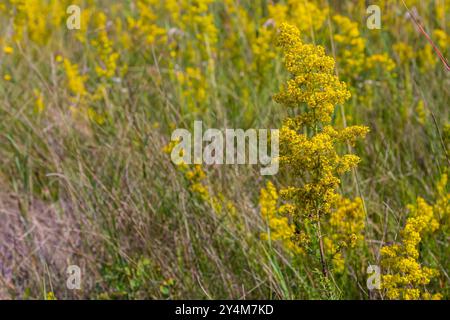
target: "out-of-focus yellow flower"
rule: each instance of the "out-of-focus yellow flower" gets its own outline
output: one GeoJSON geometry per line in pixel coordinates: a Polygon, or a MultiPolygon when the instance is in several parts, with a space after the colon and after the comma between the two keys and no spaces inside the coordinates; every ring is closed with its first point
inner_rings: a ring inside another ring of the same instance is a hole
{"type": "Polygon", "coordinates": [[[273,19],[278,27],[281,23],[286,22],[295,26],[302,32],[309,33],[317,31],[321,28],[328,15],[328,7],[321,8],[312,1],[287,0],[286,4],[282,3],[270,4],[268,8],[269,13],[269,17],[273,19]]]}
{"type": "Polygon", "coordinates": [[[43,95],[41,91],[37,89],[34,89],[33,91],[35,98],[35,104],[34,109],[35,113],[39,114],[43,112],[45,108],[44,100],[43,95]]]}
{"type": "Polygon", "coordinates": [[[10,74],[5,74],[3,78],[5,81],[11,81],[12,79],[12,78],[10,74]]]}
{"type": "Polygon", "coordinates": [[[385,53],[381,54],[376,54],[372,55],[367,58],[367,66],[369,69],[373,69],[377,67],[378,66],[383,70],[389,73],[390,72],[395,69],[396,65],[394,61],[385,53]]]}
{"type": "Polygon", "coordinates": [[[201,111],[206,104],[208,85],[207,81],[204,74],[200,68],[187,67],[184,73],[180,71],[176,73],[177,79],[181,87],[182,91],[183,98],[187,107],[189,111],[193,112],[197,112],[201,111]]]}
{"type": "Polygon", "coordinates": [[[433,209],[437,219],[441,220],[442,226],[445,230],[450,229],[450,193],[448,190],[448,175],[445,173],[441,175],[441,176],[436,186],[436,192],[435,196],[436,200],[433,209]]]}
{"type": "Polygon", "coordinates": [[[54,293],[50,291],[51,292],[48,292],[46,296],[46,300],[57,300],[57,299],[54,293]]]}
{"type": "MultiPolygon", "coordinates": [[[[130,17],[132,16],[127,17],[128,30],[131,30],[132,34],[135,38],[134,41],[141,41],[143,40],[146,45],[156,45],[164,43],[166,40],[166,30],[158,25],[157,22],[158,15],[157,14],[158,7],[164,6],[159,0],[138,0],[136,3],[136,8],[138,12],[138,17],[136,18],[130,17]]],[[[128,37],[125,31],[121,37],[128,37]]],[[[123,38],[126,44],[130,39],[123,38]]],[[[180,10],[175,6],[174,10],[180,10]]]]}
{"type": "Polygon", "coordinates": [[[420,124],[425,124],[427,115],[426,112],[425,105],[423,100],[420,100],[417,105],[415,110],[417,115],[417,118],[420,124]]]}
{"type": "Polygon", "coordinates": [[[66,18],[66,9],[69,4],[68,0],[51,1],[33,0],[8,0],[11,10],[14,14],[12,15],[13,29],[14,30],[13,37],[16,41],[21,41],[26,34],[30,40],[38,44],[43,45],[49,41],[53,32],[58,29],[66,18]]]}
{"type": "Polygon", "coordinates": [[[6,54],[13,54],[14,50],[11,46],[6,46],[3,48],[3,52],[6,54]]]}
{"type": "Polygon", "coordinates": [[[97,38],[91,41],[91,43],[96,49],[99,59],[99,63],[95,66],[95,70],[98,76],[107,78],[111,78],[116,74],[116,70],[119,57],[119,54],[113,50],[113,42],[109,39],[107,31],[107,17],[103,12],[99,12],[94,16],[94,20],[95,26],[99,29],[97,38]]]}
{"type": "Polygon", "coordinates": [[[435,67],[438,62],[438,59],[431,45],[427,44],[422,49],[418,51],[417,58],[418,58],[419,68],[420,72],[424,73],[433,71],[435,67]]]}
{"type": "Polygon", "coordinates": [[[358,76],[365,67],[365,41],[360,34],[357,23],[352,21],[347,17],[340,15],[334,15],[333,20],[337,26],[333,39],[336,44],[337,56],[339,68],[339,72],[345,80],[349,80],[358,76]]]}
{"type": "Polygon", "coordinates": [[[266,186],[266,188],[261,188],[259,202],[261,214],[265,221],[266,221],[271,234],[263,233],[262,238],[267,240],[270,238],[271,241],[278,241],[283,244],[283,247],[291,254],[299,254],[304,252],[301,246],[307,242],[307,238],[300,241],[294,241],[296,237],[295,232],[295,228],[289,222],[287,216],[283,214],[283,207],[280,211],[278,204],[278,193],[273,184],[269,181],[266,186]]]}
{"type": "Polygon", "coordinates": [[[97,112],[91,107],[87,108],[87,115],[89,119],[99,125],[101,125],[105,123],[105,117],[97,112]]]}
{"type": "Polygon", "coordinates": [[[397,43],[393,45],[393,50],[398,57],[399,60],[401,64],[405,64],[409,63],[410,60],[414,59],[415,55],[414,51],[412,47],[406,43],[402,42],[397,43]]]}
{"type": "Polygon", "coordinates": [[[446,32],[440,29],[436,29],[433,31],[433,35],[437,44],[438,45],[440,50],[444,52],[450,47],[450,38],[446,33],[446,32]]]}
{"type": "Polygon", "coordinates": [[[64,59],[64,67],[68,83],[68,87],[72,95],[82,97],[88,94],[87,90],[85,86],[85,82],[87,79],[87,75],[80,75],[79,69],[77,64],[72,64],[69,59],[64,59]]]}
{"type": "Polygon", "coordinates": [[[209,8],[213,0],[182,0],[175,3],[172,0],[167,2],[166,7],[173,23],[175,28],[181,31],[192,40],[187,43],[188,47],[183,54],[188,55],[199,55],[200,60],[210,60],[212,55],[214,55],[216,51],[216,46],[218,39],[218,30],[215,24],[213,15],[209,8]],[[194,48],[193,45],[198,53],[193,52],[194,48]]]}

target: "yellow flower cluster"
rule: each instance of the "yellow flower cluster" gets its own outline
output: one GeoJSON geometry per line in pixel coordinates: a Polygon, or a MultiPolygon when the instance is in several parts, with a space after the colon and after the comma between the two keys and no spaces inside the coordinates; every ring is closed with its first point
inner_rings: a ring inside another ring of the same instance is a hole
{"type": "Polygon", "coordinates": [[[184,36],[191,37],[194,41],[189,41],[185,54],[191,55],[192,59],[198,50],[200,53],[200,60],[210,59],[212,54],[215,52],[218,39],[218,31],[214,21],[214,17],[210,10],[210,6],[213,0],[172,0],[166,2],[166,8],[170,15],[174,27],[182,31],[184,36]]]}
{"type": "Polygon", "coordinates": [[[328,15],[328,8],[326,7],[322,9],[312,1],[287,0],[286,4],[282,3],[270,4],[268,8],[270,18],[271,18],[276,22],[277,26],[284,22],[294,25],[299,28],[300,31],[305,32],[312,33],[319,30],[322,26],[328,15]]]}
{"type": "Polygon", "coordinates": [[[43,112],[45,108],[44,99],[43,95],[41,91],[37,89],[34,89],[33,91],[35,98],[35,105],[34,109],[35,113],[39,114],[43,112]]]}
{"type": "MultiPolygon", "coordinates": [[[[70,110],[74,116],[81,116],[102,125],[105,121],[105,117],[97,112],[92,107],[88,105],[90,101],[98,100],[102,93],[103,87],[102,85],[98,85],[94,94],[90,93],[86,87],[86,83],[88,79],[88,75],[80,73],[78,65],[73,63],[68,59],[66,58],[62,60],[67,80],[67,86],[69,90],[71,103],[70,110]]],[[[35,106],[37,110],[43,109],[38,99],[35,106]]]]}
{"type": "Polygon", "coordinates": [[[66,16],[66,12],[65,11],[68,5],[68,0],[54,1],[32,0],[6,0],[5,10],[13,17],[14,38],[18,41],[22,40],[25,35],[32,41],[38,44],[43,44],[47,43],[54,30],[59,30],[55,27],[60,27],[66,16]]]}
{"type": "Polygon", "coordinates": [[[55,296],[54,292],[50,291],[51,292],[47,292],[45,299],[46,300],[57,300],[56,296],[55,296]]]}
{"type": "Polygon", "coordinates": [[[200,68],[187,67],[185,72],[178,71],[176,75],[180,86],[184,102],[190,112],[197,112],[201,110],[202,106],[204,106],[207,98],[207,86],[205,77],[200,68]]]}
{"type": "Polygon", "coordinates": [[[433,277],[438,275],[437,270],[422,266],[419,261],[419,245],[423,237],[428,233],[434,232],[438,229],[439,225],[438,221],[434,218],[433,207],[426,203],[424,199],[417,197],[417,204],[408,206],[410,213],[404,228],[401,232],[401,243],[382,247],[381,250],[382,259],[381,263],[385,273],[382,277],[382,285],[389,299],[418,299],[439,298],[441,295],[431,295],[423,289],[425,285],[429,284],[433,277]]]}
{"type": "Polygon", "coordinates": [[[177,82],[181,90],[181,98],[189,113],[202,111],[207,107],[206,94],[211,88],[211,83],[214,76],[214,61],[218,38],[218,32],[210,6],[213,0],[172,0],[166,2],[164,6],[170,17],[170,29],[168,35],[169,40],[170,54],[173,59],[169,64],[173,80],[177,82]]]}
{"type": "MultiPolygon", "coordinates": [[[[301,185],[290,186],[280,190],[280,195],[291,205],[289,210],[295,226],[301,226],[305,219],[316,222],[320,230],[320,221],[331,214],[332,210],[339,204],[340,196],[335,192],[340,182],[338,175],[345,173],[358,164],[360,158],[352,154],[339,155],[337,151],[337,144],[345,142],[354,143],[358,138],[362,138],[368,133],[368,127],[356,126],[338,130],[329,125],[335,104],[344,102],[351,96],[345,85],[334,74],[334,60],[326,54],[322,47],[301,43],[299,29],[287,24],[282,24],[280,28],[279,43],[285,53],[285,66],[292,76],[279,94],[275,95],[274,100],[289,107],[303,107],[303,112],[299,116],[286,119],[280,133],[280,163],[288,167],[292,175],[300,178],[301,185]]],[[[344,208],[335,214],[342,214],[350,212],[344,208]]],[[[325,253],[321,252],[323,266],[325,253]]]]}
{"type": "Polygon", "coordinates": [[[271,62],[276,56],[275,50],[272,50],[271,45],[273,42],[275,35],[275,30],[272,25],[268,24],[261,27],[258,31],[258,36],[251,41],[251,47],[253,55],[252,70],[256,71],[260,76],[264,74],[271,67],[271,62]]]}
{"type": "Polygon", "coordinates": [[[444,173],[436,185],[436,194],[435,198],[436,198],[433,208],[435,215],[441,223],[443,229],[450,229],[450,193],[448,190],[448,174],[444,173]]]}
{"type": "Polygon", "coordinates": [[[434,69],[438,62],[438,58],[435,53],[431,45],[427,44],[417,52],[417,56],[419,65],[419,70],[421,73],[425,73],[434,69]]]}
{"type": "Polygon", "coordinates": [[[160,4],[160,0],[138,0],[136,3],[136,8],[138,11],[138,18],[127,17],[128,30],[132,32],[135,38],[135,43],[138,44],[143,38],[144,43],[148,45],[155,45],[166,42],[166,30],[162,28],[157,25],[157,20],[158,16],[156,12],[160,4]]]}
{"type": "Polygon", "coordinates": [[[67,79],[67,85],[72,96],[77,97],[83,97],[88,94],[87,90],[85,86],[85,82],[86,82],[88,77],[85,75],[81,75],[77,64],[72,64],[70,60],[66,58],[63,63],[67,79]]]}
{"type": "Polygon", "coordinates": [[[328,222],[329,227],[332,232],[331,237],[335,243],[339,243],[345,246],[353,247],[364,240],[363,232],[365,227],[365,212],[363,207],[362,198],[355,198],[353,201],[341,196],[338,201],[336,210],[333,211],[328,222]]]}
{"type": "Polygon", "coordinates": [[[366,61],[366,65],[368,69],[374,69],[377,67],[383,68],[382,69],[387,72],[390,72],[395,69],[396,65],[394,61],[385,53],[381,54],[375,54],[368,57],[366,61]]]}
{"type": "Polygon", "coordinates": [[[364,68],[365,58],[365,40],[362,38],[358,29],[358,24],[352,21],[347,17],[340,15],[334,15],[333,20],[338,28],[336,33],[334,34],[333,39],[335,41],[337,49],[337,55],[339,63],[339,71],[345,79],[351,79],[359,75],[364,68]]]}
{"type": "MultiPolygon", "coordinates": [[[[419,48],[414,48],[410,45],[402,41],[400,41],[393,45],[393,50],[398,59],[400,63],[408,68],[411,61],[415,60],[421,73],[425,73],[433,70],[438,65],[439,59],[436,53],[431,45],[427,41],[421,42],[424,44],[419,48]]],[[[450,39],[444,31],[440,29],[435,29],[432,34],[432,37],[439,49],[444,55],[447,51],[450,44],[450,39]]]]}
{"type": "Polygon", "coordinates": [[[393,50],[397,56],[401,64],[409,64],[410,60],[415,58],[415,54],[413,48],[408,44],[404,42],[397,42],[397,43],[393,45],[393,50]]]}
{"type": "MultiPolygon", "coordinates": [[[[251,63],[245,64],[243,60],[237,62],[244,64],[239,67],[247,69],[254,74],[256,80],[258,81],[264,78],[270,71],[277,53],[271,46],[276,36],[276,28],[283,22],[287,22],[298,27],[302,31],[313,36],[322,26],[328,15],[328,7],[322,8],[313,1],[305,1],[289,0],[285,2],[268,2],[267,7],[268,14],[263,20],[259,20],[252,17],[241,7],[234,4],[234,0],[226,0],[226,7],[230,14],[236,15],[240,26],[239,34],[244,36],[251,49],[251,63]]],[[[230,45],[230,50],[235,50],[240,37],[230,37],[226,40],[230,45]]],[[[263,15],[263,12],[259,12],[254,15],[263,15]]]]}
{"type": "Polygon", "coordinates": [[[440,50],[445,54],[448,49],[450,46],[450,38],[446,33],[446,32],[440,29],[435,29],[433,32],[433,36],[440,50]]]}
{"type": "Polygon", "coordinates": [[[279,241],[290,254],[300,254],[304,252],[299,244],[302,244],[308,240],[304,239],[301,241],[294,241],[296,238],[295,227],[289,223],[288,218],[283,213],[283,209],[279,207],[278,202],[279,196],[277,191],[273,184],[269,181],[266,186],[266,188],[262,188],[260,192],[260,198],[259,202],[261,214],[267,223],[270,232],[266,233],[263,233],[262,238],[266,240],[275,241],[273,242],[279,241]]]}
{"type": "Polygon", "coordinates": [[[425,124],[427,116],[427,111],[426,113],[425,105],[423,100],[420,100],[417,105],[415,111],[417,115],[418,121],[421,125],[425,124]]]}
{"type": "Polygon", "coordinates": [[[96,72],[99,77],[111,78],[115,75],[117,66],[117,62],[119,58],[119,54],[113,50],[113,42],[109,39],[108,35],[107,16],[102,12],[98,12],[94,17],[95,26],[98,32],[97,38],[92,40],[91,43],[96,50],[99,60],[98,64],[94,67],[96,72]]]}
{"type": "Polygon", "coordinates": [[[335,272],[339,273],[343,273],[345,264],[344,255],[347,248],[352,248],[364,245],[365,213],[363,203],[361,198],[357,198],[353,201],[344,197],[339,195],[336,205],[336,209],[331,212],[329,220],[324,225],[324,230],[326,234],[324,241],[325,248],[331,259],[335,272]]]}
{"type": "Polygon", "coordinates": [[[14,50],[11,46],[6,46],[3,48],[3,52],[8,55],[13,54],[14,50]]]}
{"type": "Polygon", "coordinates": [[[365,52],[366,43],[364,38],[362,37],[358,28],[358,23],[354,22],[347,17],[340,15],[333,15],[333,21],[337,27],[333,39],[336,45],[337,57],[339,64],[339,73],[344,79],[349,81],[358,78],[362,72],[375,70],[378,66],[382,70],[388,73],[392,71],[396,66],[393,60],[385,53],[367,56],[365,52]]]}
{"type": "Polygon", "coordinates": [[[303,116],[304,124],[313,124],[313,122],[320,122],[329,123],[336,104],[342,103],[350,97],[350,93],[347,89],[345,83],[341,82],[334,74],[334,69],[335,63],[333,58],[326,55],[323,47],[302,43],[299,30],[295,27],[287,24],[282,24],[280,28],[279,44],[284,51],[285,57],[285,66],[288,72],[292,74],[292,79],[288,80],[282,91],[274,96],[275,101],[290,107],[298,107],[305,103],[308,108],[307,114],[303,116]]]}
{"type": "Polygon", "coordinates": [[[450,150],[450,123],[445,123],[447,124],[444,124],[442,129],[443,133],[443,140],[445,145],[448,151],[449,148],[450,150]]]}

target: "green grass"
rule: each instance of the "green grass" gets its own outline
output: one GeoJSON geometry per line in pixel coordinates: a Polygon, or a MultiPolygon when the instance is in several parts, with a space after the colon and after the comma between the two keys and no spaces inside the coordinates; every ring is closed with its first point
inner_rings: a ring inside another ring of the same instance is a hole
{"type": "MultiPolygon", "coordinates": [[[[238,23],[228,33],[221,6],[216,4],[212,10],[220,32],[213,78],[208,78],[207,100],[202,111],[191,110],[183,103],[181,88],[171,75],[171,66],[165,48],[143,45],[127,49],[118,44],[113,24],[111,34],[122,65],[128,65],[128,70],[119,83],[96,78],[92,71],[95,55],[89,45],[77,43],[73,35],[62,26],[44,46],[25,39],[14,43],[14,56],[0,55],[0,73],[10,72],[13,77],[11,82],[0,80],[0,222],[0,284],[0,298],[42,298],[42,292],[54,291],[57,298],[159,299],[368,299],[365,269],[368,264],[378,264],[380,242],[397,240],[407,214],[405,206],[420,196],[432,202],[438,177],[448,169],[449,160],[442,129],[449,120],[449,76],[440,63],[422,73],[415,60],[407,65],[398,63],[394,74],[362,74],[351,81],[353,98],[344,106],[345,114],[352,117],[351,123],[367,125],[371,131],[366,140],[356,146],[355,151],[362,159],[355,176],[343,176],[342,193],[353,197],[359,194],[364,198],[367,213],[366,250],[352,255],[345,275],[325,279],[315,267],[315,257],[290,257],[278,243],[261,240],[260,235],[268,229],[258,209],[259,192],[268,178],[260,176],[258,167],[244,166],[206,167],[209,191],[215,195],[221,194],[237,208],[237,217],[214,211],[211,205],[189,190],[187,181],[162,150],[168,144],[173,126],[191,128],[195,119],[212,128],[278,128],[289,111],[272,101],[271,97],[286,78],[281,56],[277,55],[263,74],[250,73],[251,43],[241,35],[235,58],[229,59],[223,45],[227,37],[242,33],[238,23]],[[108,83],[104,98],[89,105],[107,117],[104,124],[70,116],[70,100],[64,72],[53,58],[58,52],[76,62],[91,75],[86,87],[93,88],[100,82],[108,83]],[[66,268],[71,263],[82,268],[82,291],[66,290],[66,268]],[[44,93],[46,109],[42,114],[35,114],[33,91],[37,87],[44,93]],[[419,123],[415,108],[419,100],[424,100],[427,112],[425,124],[419,123]]],[[[449,297],[449,258],[448,233],[443,233],[423,240],[421,250],[424,263],[440,270],[442,275],[428,287],[449,297]]],[[[367,39],[366,54],[385,52],[396,59],[392,46],[407,34],[411,46],[423,47],[427,42],[409,26],[402,30],[386,25],[375,33],[358,24],[363,36],[367,39]]],[[[333,13],[338,12],[360,22],[360,12],[348,6],[331,4],[333,13]]],[[[267,13],[267,1],[245,3],[256,18],[267,13]]],[[[314,38],[331,52],[330,31],[326,25],[314,38]]],[[[8,14],[0,15],[0,39],[7,39],[8,14]]],[[[425,14],[428,28],[437,28],[439,24],[431,11],[425,14]]],[[[289,172],[282,172],[270,180],[280,183],[290,178],[289,172]]],[[[115,17],[105,4],[97,3],[111,18],[115,17]]],[[[180,68],[192,65],[191,61],[179,59],[180,68]]],[[[337,107],[335,123],[343,120],[337,107]]],[[[167,17],[160,16],[158,20],[171,25],[167,17]]],[[[397,17],[405,25],[413,23],[397,17]]],[[[398,4],[397,9],[404,14],[404,8],[398,4]]],[[[118,13],[122,20],[126,11],[118,13]]],[[[275,42],[269,45],[275,52],[275,42]]]]}

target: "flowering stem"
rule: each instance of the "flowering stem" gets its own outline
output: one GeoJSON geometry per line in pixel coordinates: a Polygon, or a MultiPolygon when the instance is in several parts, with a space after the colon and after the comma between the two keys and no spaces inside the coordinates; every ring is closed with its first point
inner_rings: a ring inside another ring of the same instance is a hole
{"type": "MultiPolygon", "coordinates": [[[[319,241],[320,257],[322,268],[322,272],[324,277],[327,278],[328,276],[328,272],[325,255],[323,241],[321,231],[320,216],[319,209],[319,205],[316,200],[316,207],[317,229],[317,236],[319,241]]],[[[318,121],[316,117],[316,113],[314,108],[313,111],[314,134],[317,135],[319,131],[318,126],[318,121]]],[[[315,171],[315,176],[316,174],[315,180],[319,180],[319,176],[320,174],[318,171],[320,167],[320,155],[318,155],[317,163],[317,168],[315,171]]]]}
{"type": "Polygon", "coordinates": [[[323,241],[321,233],[321,227],[319,215],[317,210],[317,234],[319,241],[320,254],[322,269],[323,276],[327,278],[328,276],[328,270],[325,258],[324,248],[323,241]]]}

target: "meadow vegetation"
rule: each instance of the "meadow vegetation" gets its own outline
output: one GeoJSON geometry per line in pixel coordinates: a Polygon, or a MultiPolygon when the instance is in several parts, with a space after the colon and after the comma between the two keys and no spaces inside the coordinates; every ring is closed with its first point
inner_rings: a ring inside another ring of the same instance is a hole
{"type": "Polygon", "coordinates": [[[407,5],[445,58],[450,56],[450,8],[448,0],[403,1],[263,0],[137,0],[117,1],[95,0],[3,0],[0,9],[0,298],[14,299],[450,299],[450,197],[448,179],[450,137],[449,104],[449,71],[406,10],[407,5]],[[258,165],[177,165],[171,162],[171,133],[178,127],[192,131],[195,120],[203,121],[204,128],[280,129],[280,171],[275,176],[262,176],[258,165]],[[77,264],[82,270],[82,290],[68,290],[66,268],[77,264]],[[366,9],[370,3],[381,6],[381,29],[368,29],[366,9]],[[381,289],[369,290],[366,284],[368,265],[381,266],[381,289]],[[81,7],[80,30],[67,29],[68,5],[81,7]]]}

